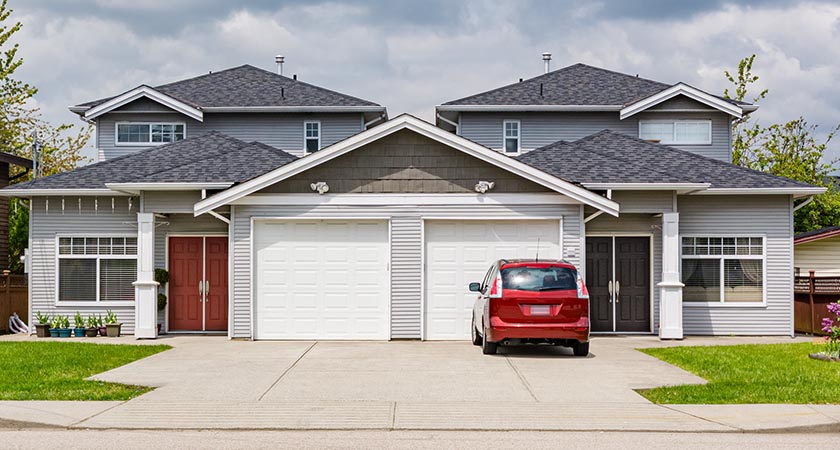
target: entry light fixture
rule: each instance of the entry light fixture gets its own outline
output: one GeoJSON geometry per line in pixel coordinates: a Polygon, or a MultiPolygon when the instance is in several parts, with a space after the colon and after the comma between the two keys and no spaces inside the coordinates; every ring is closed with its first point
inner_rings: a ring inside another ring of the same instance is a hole
{"type": "Polygon", "coordinates": [[[320,182],[311,183],[310,186],[312,190],[312,191],[316,192],[320,195],[326,194],[329,190],[330,189],[327,183],[323,181],[318,181],[320,182]]]}
{"type": "Polygon", "coordinates": [[[495,185],[495,182],[491,181],[479,181],[475,186],[474,188],[477,193],[484,194],[488,191],[493,189],[495,185]]]}

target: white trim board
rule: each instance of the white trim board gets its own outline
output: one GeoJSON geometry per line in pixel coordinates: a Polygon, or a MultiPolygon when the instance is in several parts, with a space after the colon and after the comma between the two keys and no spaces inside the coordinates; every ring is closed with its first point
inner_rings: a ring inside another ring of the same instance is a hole
{"type": "Polygon", "coordinates": [[[560,194],[550,193],[506,194],[392,194],[330,194],[320,195],[312,194],[252,194],[229,203],[233,205],[296,205],[329,206],[333,205],[348,206],[409,206],[438,205],[495,205],[500,206],[511,205],[578,204],[580,203],[560,194]]]}
{"type": "Polygon", "coordinates": [[[143,97],[148,98],[198,121],[203,121],[203,112],[199,109],[165,94],[145,85],[140,86],[89,109],[84,112],[84,118],[90,120],[143,97]]]}
{"type": "Polygon", "coordinates": [[[507,156],[451,133],[410,115],[404,114],[389,121],[355,135],[307,156],[294,161],[279,168],[203,200],[195,205],[194,215],[200,215],[220,206],[237,200],[271,185],[305,171],[403,129],[407,129],[451,147],[567,196],[578,201],[615,216],[618,216],[619,204],[585,189],[536,169],[507,156]]]}

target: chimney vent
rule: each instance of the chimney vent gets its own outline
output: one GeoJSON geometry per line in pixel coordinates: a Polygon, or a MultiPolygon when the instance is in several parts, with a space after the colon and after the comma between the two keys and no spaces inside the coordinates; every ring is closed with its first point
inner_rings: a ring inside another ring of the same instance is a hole
{"type": "Polygon", "coordinates": [[[285,99],[285,91],[283,87],[281,87],[281,98],[285,99]]]}
{"type": "Polygon", "coordinates": [[[541,98],[543,95],[543,91],[544,91],[543,87],[543,83],[540,83],[540,94],[541,98]]]}
{"type": "Polygon", "coordinates": [[[283,66],[285,58],[283,55],[276,55],[275,58],[275,62],[277,65],[277,72],[279,75],[283,75],[283,66]]]}
{"type": "Polygon", "coordinates": [[[544,70],[547,74],[550,70],[550,63],[552,56],[552,54],[548,52],[544,52],[542,55],[542,58],[544,62],[544,70]]]}

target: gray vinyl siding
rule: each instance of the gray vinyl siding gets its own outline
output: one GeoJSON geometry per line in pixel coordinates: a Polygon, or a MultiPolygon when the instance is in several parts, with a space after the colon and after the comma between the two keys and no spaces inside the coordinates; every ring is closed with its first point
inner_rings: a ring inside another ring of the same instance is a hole
{"type": "Polygon", "coordinates": [[[232,337],[251,338],[251,311],[252,297],[251,274],[252,259],[251,248],[251,217],[327,218],[334,217],[338,219],[350,216],[391,220],[392,304],[392,338],[419,339],[422,319],[420,311],[423,299],[419,287],[422,271],[422,242],[421,219],[461,217],[520,217],[529,216],[554,218],[563,216],[564,257],[574,264],[580,265],[581,251],[581,237],[580,209],[578,205],[512,206],[478,206],[460,207],[456,206],[394,207],[351,207],[263,206],[235,205],[233,213],[233,309],[234,313],[232,337]]]}
{"type": "Polygon", "coordinates": [[[660,297],[659,290],[656,286],[662,279],[662,248],[661,219],[653,217],[649,214],[627,214],[623,213],[617,218],[603,214],[585,224],[587,235],[613,235],[617,236],[628,235],[649,235],[652,240],[652,251],[651,258],[653,263],[652,304],[652,332],[658,331],[659,321],[659,301],[660,297]]]}
{"type": "MultiPolygon", "coordinates": [[[[148,212],[163,213],[192,213],[194,205],[201,200],[201,191],[145,191],[142,198],[144,211],[148,212]]],[[[176,183],[179,180],[171,180],[176,183]]]]}
{"type": "Polygon", "coordinates": [[[810,270],[815,270],[815,276],[840,276],[840,236],[799,244],[794,246],[794,266],[800,269],[800,276],[808,276],[810,270]]]}
{"type": "Polygon", "coordinates": [[[121,121],[138,122],[184,122],[186,126],[186,136],[191,137],[214,130],[247,142],[258,141],[278,148],[298,156],[303,156],[303,122],[317,120],[321,122],[321,146],[325,147],[359,132],[363,130],[363,117],[361,113],[309,114],[257,113],[205,113],[203,123],[177,113],[135,113],[113,112],[97,118],[96,134],[99,154],[108,159],[135,152],[148,147],[116,145],[116,123],[121,121]]]}
{"type": "Polygon", "coordinates": [[[673,210],[674,202],[673,191],[619,191],[613,190],[611,199],[620,204],[620,213],[622,216],[627,213],[653,213],[670,212],[673,210]]]}
{"type": "Polygon", "coordinates": [[[30,245],[31,271],[29,279],[30,284],[31,306],[29,323],[34,323],[33,318],[37,311],[53,316],[59,314],[73,316],[77,310],[85,317],[90,314],[105,314],[107,308],[113,310],[123,324],[122,332],[126,334],[133,334],[135,318],[133,302],[130,306],[98,306],[94,303],[90,306],[56,306],[56,236],[61,235],[78,235],[91,236],[114,235],[137,236],[137,216],[138,200],[133,198],[129,208],[129,197],[82,197],[80,210],[79,197],[34,197],[31,202],[31,238],[30,245]],[[111,198],[115,201],[113,210],[111,206],[111,198]],[[62,211],[62,198],[65,206],[62,211]]]}
{"type": "Polygon", "coordinates": [[[639,120],[688,119],[707,119],[712,121],[712,145],[673,146],[677,148],[731,163],[729,118],[724,113],[712,112],[698,112],[694,113],[680,112],[643,112],[621,121],[618,112],[529,112],[521,113],[469,112],[460,114],[460,132],[462,136],[494,149],[502,149],[502,125],[504,120],[519,120],[521,124],[520,130],[522,151],[526,152],[562,140],[571,141],[583,138],[604,129],[608,129],[635,137],[639,136],[639,120]]]}
{"type": "Polygon", "coordinates": [[[792,335],[793,268],[792,219],[792,204],[790,196],[679,196],[678,201],[680,235],[688,234],[708,236],[723,235],[764,235],[766,242],[766,272],[764,278],[766,286],[766,306],[735,307],[731,306],[687,306],[684,302],[683,315],[684,333],[699,335],[792,335]]]}
{"type": "Polygon", "coordinates": [[[176,111],[162,104],[148,98],[143,97],[138,99],[113,110],[113,112],[128,112],[137,113],[135,112],[144,113],[150,112],[159,113],[177,113],[176,111]]]}
{"type": "MultiPolygon", "coordinates": [[[[207,215],[195,217],[191,214],[172,214],[165,219],[155,219],[159,224],[155,230],[155,245],[154,252],[155,268],[164,268],[168,270],[167,252],[168,238],[171,236],[184,235],[201,235],[205,234],[222,235],[228,235],[228,225],[214,217],[207,215]]],[[[158,311],[158,323],[165,323],[166,314],[166,310],[158,311]]]]}

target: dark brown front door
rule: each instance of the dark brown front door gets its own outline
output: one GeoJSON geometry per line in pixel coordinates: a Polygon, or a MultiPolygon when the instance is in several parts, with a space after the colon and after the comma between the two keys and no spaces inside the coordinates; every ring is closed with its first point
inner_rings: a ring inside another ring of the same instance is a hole
{"type": "Polygon", "coordinates": [[[226,237],[170,237],[169,242],[169,331],[227,331],[228,319],[228,249],[226,237]]]}
{"type": "Polygon", "coordinates": [[[645,332],[650,331],[650,279],[650,242],[648,237],[615,237],[615,289],[616,331],[621,332],[645,332]]]}
{"type": "Polygon", "coordinates": [[[586,282],[590,295],[590,318],[592,331],[613,332],[650,332],[650,300],[651,276],[650,267],[650,241],[648,237],[586,237],[586,282]]]}
{"type": "Polygon", "coordinates": [[[612,283],[612,237],[587,237],[586,242],[586,284],[590,297],[590,318],[592,331],[613,331],[613,311],[611,287],[612,283]]]}

